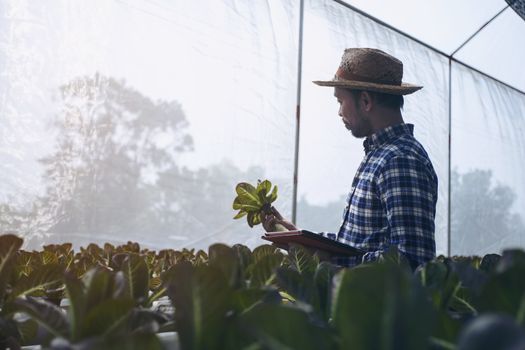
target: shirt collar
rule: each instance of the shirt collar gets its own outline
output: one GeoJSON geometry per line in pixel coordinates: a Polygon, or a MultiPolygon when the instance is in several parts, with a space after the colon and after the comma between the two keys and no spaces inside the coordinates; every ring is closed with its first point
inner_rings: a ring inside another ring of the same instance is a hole
{"type": "Polygon", "coordinates": [[[364,140],[363,145],[365,150],[365,154],[375,150],[386,143],[395,139],[400,136],[408,134],[413,136],[414,125],[412,124],[401,123],[396,125],[387,127],[369,136],[364,140]]]}

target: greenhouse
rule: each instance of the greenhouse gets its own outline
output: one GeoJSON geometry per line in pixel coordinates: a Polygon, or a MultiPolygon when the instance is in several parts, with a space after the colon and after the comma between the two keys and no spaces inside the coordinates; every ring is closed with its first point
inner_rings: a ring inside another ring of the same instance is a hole
{"type": "Polygon", "coordinates": [[[139,318],[126,320],[142,326],[134,329],[124,348],[241,349],[344,349],[354,343],[356,349],[472,349],[465,320],[485,316],[505,329],[506,338],[525,348],[525,285],[522,276],[525,268],[525,0],[398,1],[370,0],[105,0],[53,1],[0,0],[0,236],[0,348],[17,348],[13,344],[59,348],[79,344],[88,348],[116,348],[122,338],[110,332],[106,343],[85,343],[105,330],[87,324],[106,319],[112,331],[117,317],[143,312],[139,318]],[[299,228],[315,232],[338,233],[351,186],[364,155],[362,138],[353,137],[341,122],[333,89],[318,87],[313,81],[332,79],[345,48],[377,48],[403,61],[403,81],[416,83],[424,88],[404,98],[403,121],[414,125],[414,135],[428,153],[438,180],[435,226],[436,259],[412,273],[397,250],[389,251],[368,274],[336,267],[299,245],[283,251],[261,239],[265,228],[235,219],[236,185],[268,180],[277,188],[275,207],[299,228]],[[373,324],[392,316],[380,339],[401,339],[376,348],[373,332],[334,307],[350,308],[373,324]],[[52,309],[43,301],[76,310],[87,323],[80,326],[68,310],[68,321],[52,325],[37,316],[52,309]],[[391,290],[392,300],[359,294],[359,283],[370,283],[370,289],[391,290]],[[198,295],[204,306],[223,312],[196,315],[191,295],[198,295]],[[311,333],[301,341],[277,331],[293,321],[289,334],[311,333]],[[426,324],[405,320],[404,314],[420,312],[426,324]],[[101,305],[111,305],[111,295],[123,302],[104,315],[101,305]],[[174,312],[146,313],[164,302],[174,312]],[[202,325],[211,335],[199,334],[198,317],[210,317],[202,325]],[[357,301],[381,305],[367,313],[357,301]],[[420,327],[421,336],[406,340],[414,327],[420,327]],[[165,333],[171,337],[161,346],[156,334],[165,333]],[[219,270],[225,273],[225,281],[212,278],[219,270]],[[71,290],[83,290],[73,299],[71,290]],[[97,295],[106,285],[108,294],[97,295]],[[112,274],[100,272],[100,264],[112,274]],[[282,325],[270,321],[282,317],[282,325]],[[129,287],[126,295],[119,283],[129,287]]]}

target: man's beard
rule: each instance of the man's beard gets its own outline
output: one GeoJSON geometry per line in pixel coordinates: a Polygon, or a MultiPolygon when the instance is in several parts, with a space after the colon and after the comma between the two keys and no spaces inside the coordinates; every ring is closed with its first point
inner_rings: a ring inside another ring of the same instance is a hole
{"type": "Polygon", "coordinates": [[[351,132],[354,137],[359,138],[363,138],[367,136],[368,136],[367,128],[368,129],[370,129],[368,124],[366,120],[365,119],[361,119],[360,118],[359,123],[352,128],[347,124],[345,122],[345,127],[351,132]]]}
{"type": "Polygon", "coordinates": [[[367,136],[366,134],[360,132],[360,130],[350,130],[353,136],[357,138],[363,138],[367,136]]]}

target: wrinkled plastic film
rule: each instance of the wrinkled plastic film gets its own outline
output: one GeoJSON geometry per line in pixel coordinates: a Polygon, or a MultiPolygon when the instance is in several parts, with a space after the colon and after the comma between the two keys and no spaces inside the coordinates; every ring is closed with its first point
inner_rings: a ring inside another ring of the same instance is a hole
{"type": "Polygon", "coordinates": [[[337,112],[338,107],[331,88],[315,86],[311,80],[327,80],[332,78],[339,64],[344,49],[348,47],[375,47],[387,52],[402,60],[404,67],[404,81],[411,83],[423,85],[424,89],[406,97],[403,113],[405,122],[415,124],[415,137],[425,146],[439,179],[439,193],[436,217],[436,240],[438,254],[446,254],[447,244],[448,178],[448,60],[431,50],[333,1],[307,1],[305,9],[305,25],[304,29],[302,107],[298,209],[298,220],[300,226],[321,231],[338,232],[346,198],[356,171],[364,155],[363,139],[355,139],[345,128],[337,112]]]}
{"type": "Polygon", "coordinates": [[[494,81],[459,64],[453,64],[452,79],[452,136],[451,213],[451,254],[456,255],[482,255],[492,253],[501,253],[502,249],[523,247],[525,243],[525,184],[524,180],[525,168],[525,142],[523,138],[525,131],[525,95],[494,81]]]}
{"type": "Polygon", "coordinates": [[[137,2],[133,1],[52,1],[44,3],[1,0],[0,71],[0,156],[2,167],[0,186],[1,231],[15,231],[24,236],[27,248],[37,248],[44,243],[71,241],[77,246],[91,242],[119,244],[131,240],[153,248],[206,248],[213,242],[242,243],[253,247],[260,244],[261,226],[250,229],[244,220],[232,220],[236,213],[232,208],[236,183],[267,178],[279,187],[279,199],[276,204],[285,216],[290,216],[293,173],[297,63],[298,1],[243,2],[215,1],[174,3],[170,1],[137,2]]]}

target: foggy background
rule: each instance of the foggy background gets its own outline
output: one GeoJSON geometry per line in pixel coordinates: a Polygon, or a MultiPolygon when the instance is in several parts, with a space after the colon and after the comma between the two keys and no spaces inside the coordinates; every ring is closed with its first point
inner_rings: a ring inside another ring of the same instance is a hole
{"type": "Polygon", "coordinates": [[[361,139],[354,139],[340,122],[332,89],[318,87],[310,81],[332,78],[345,47],[378,47],[404,61],[404,81],[425,86],[423,90],[405,98],[404,121],[415,124],[415,136],[426,147],[440,180],[436,223],[437,254],[458,254],[484,254],[510,247],[525,247],[525,93],[525,77],[521,62],[525,61],[525,22],[509,7],[453,57],[501,81],[495,80],[452,60],[450,80],[448,57],[480,27],[507,5],[505,1],[398,1],[347,1],[430,46],[420,43],[357,12],[342,3],[330,0],[304,0],[303,33],[300,37],[301,1],[216,1],[118,0],[50,1],[0,0],[0,229],[23,235],[28,249],[36,249],[43,243],[71,241],[76,244],[136,241],[149,248],[205,248],[214,242],[241,243],[254,247],[261,244],[262,227],[250,229],[244,220],[232,220],[236,183],[267,178],[279,187],[278,209],[291,218],[293,199],[296,120],[299,81],[301,109],[298,180],[297,225],[313,230],[337,232],[349,188],[364,153],[361,139]]]}

